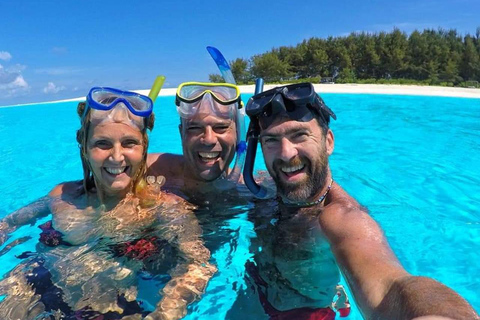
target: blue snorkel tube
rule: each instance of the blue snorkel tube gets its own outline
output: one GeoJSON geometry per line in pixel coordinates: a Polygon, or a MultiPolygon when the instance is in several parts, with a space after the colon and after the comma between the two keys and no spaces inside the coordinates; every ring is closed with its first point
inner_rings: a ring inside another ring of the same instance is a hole
{"type": "MultiPolygon", "coordinates": [[[[236,158],[235,163],[233,169],[229,175],[228,175],[227,179],[233,182],[238,183],[241,175],[243,166],[245,161],[246,152],[246,148],[245,119],[245,108],[241,104],[236,110],[237,143],[236,150],[236,158]]],[[[226,83],[236,84],[236,82],[231,71],[231,69],[228,63],[220,51],[216,47],[207,46],[207,50],[217,65],[226,83]]]]}
{"type": "MultiPolygon", "coordinates": [[[[258,123],[251,120],[248,135],[248,144],[245,165],[244,169],[243,174],[244,181],[249,190],[253,193],[255,197],[262,199],[269,198],[271,197],[271,195],[266,187],[258,185],[254,179],[253,174],[254,165],[258,143],[258,138],[259,132],[258,123]]],[[[255,86],[255,95],[260,94],[263,90],[264,82],[262,78],[257,78],[255,86]]]]}

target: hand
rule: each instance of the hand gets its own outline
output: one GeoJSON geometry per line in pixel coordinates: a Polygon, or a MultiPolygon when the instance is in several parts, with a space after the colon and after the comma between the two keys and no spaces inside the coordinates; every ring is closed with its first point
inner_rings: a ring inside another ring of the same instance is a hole
{"type": "Polygon", "coordinates": [[[157,309],[145,317],[145,320],[177,320],[182,318],[187,314],[186,308],[186,304],[184,300],[179,298],[179,299],[170,298],[168,297],[164,297],[157,306],[157,309]]]}

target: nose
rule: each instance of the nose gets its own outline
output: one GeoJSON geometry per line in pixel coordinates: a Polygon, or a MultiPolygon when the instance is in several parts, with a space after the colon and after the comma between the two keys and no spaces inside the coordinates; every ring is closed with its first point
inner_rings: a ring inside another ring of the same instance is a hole
{"type": "Polygon", "coordinates": [[[120,145],[115,144],[112,149],[111,156],[111,160],[113,160],[115,162],[122,162],[124,159],[123,147],[120,145]]]}
{"type": "Polygon", "coordinates": [[[217,140],[216,134],[211,126],[206,126],[205,129],[202,139],[202,142],[207,145],[212,145],[216,144],[217,140]]]}
{"type": "Polygon", "coordinates": [[[295,144],[285,137],[284,136],[281,140],[279,159],[283,160],[284,162],[288,162],[296,156],[298,155],[298,151],[296,148],[295,144]]]}

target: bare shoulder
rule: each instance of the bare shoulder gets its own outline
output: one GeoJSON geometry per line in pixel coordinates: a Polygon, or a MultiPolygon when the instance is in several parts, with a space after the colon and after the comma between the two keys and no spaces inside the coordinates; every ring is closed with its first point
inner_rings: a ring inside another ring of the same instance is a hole
{"type": "Polygon", "coordinates": [[[81,180],[79,181],[73,181],[61,183],[56,186],[50,191],[49,196],[53,198],[66,197],[73,197],[78,194],[82,191],[83,187],[82,181],[81,180]]]}
{"type": "Polygon", "coordinates": [[[362,207],[359,203],[337,184],[335,183],[331,190],[328,198],[328,202],[319,218],[320,225],[328,237],[334,239],[342,238],[348,236],[358,237],[367,235],[376,238],[383,237],[383,233],[379,226],[370,216],[366,208],[362,207]]]}
{"type": "Polygon", "coordinates": [[[183,155],[180,155],[168,153],[152,153],[147,155],[147,174],[156,176],[161,175],[165,176],[167,178],[175,176],[179,176],[183,175],[183,170],[184,160],[183,155]]]}

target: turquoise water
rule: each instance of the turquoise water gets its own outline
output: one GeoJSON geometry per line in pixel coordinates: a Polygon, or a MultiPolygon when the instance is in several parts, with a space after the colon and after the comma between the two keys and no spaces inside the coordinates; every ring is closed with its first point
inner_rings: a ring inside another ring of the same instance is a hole
{"type": "MultiPolygon", "coordinates": [[[[391,245],[406,269],[414,274],[432,277],[444,283],[458,292],[480,312],[480,271],[478,264],[480,257],[480,99],[375,95],[323,94],[325,101],[336,112],[338,120],[331,125],[335,135],[335,150],[330,160],[334,178],[351,194],[367,207],[384,230],[391,245]]],[[[0,193],[0,218],[44,195],[56,184],[63,181],[81,179],[81,166],[74,132],[79,126],[75,102],[59,103],[0,108],[0,193]]],[[[236,287],[244,286],[241,270],[248,251],[248,240],[252,227],[246,219],[248,207],[233,208],[219,224],[217,232],[212,229],[205,239],[213,248],[213,259],[219,266],[220,271],[212,280],[203,299],[192,307],[189,319],[205,318],[214,319],[233,318],[234,309],[229,311],[236,299],[236,287]]],[[[181,149],[173,97],[159,97],[156,104],[156,125],[151,135],[150,151],[181,153],[181,149]]],[[[32,239],[0,257],[1,275],[10,270],[19,261],[13,256],[32,248],[37,241],[38,228],[27,226],[16,231],[13,238],[32,234],[32,239]]],[[[360,319],[359,312],[355,310],[348,319],[360,319]]],[[[256,168],[263,169],[263,163],[257,159],[256,168]]]]}

